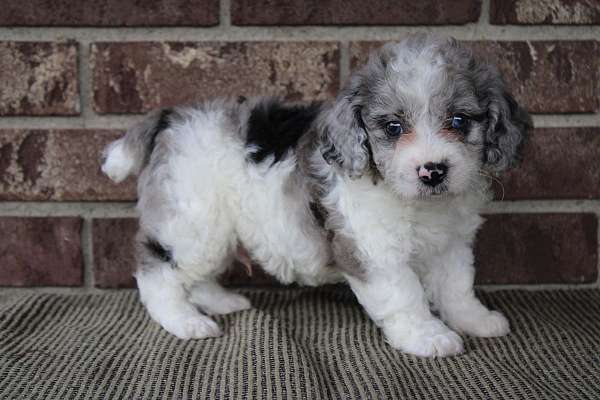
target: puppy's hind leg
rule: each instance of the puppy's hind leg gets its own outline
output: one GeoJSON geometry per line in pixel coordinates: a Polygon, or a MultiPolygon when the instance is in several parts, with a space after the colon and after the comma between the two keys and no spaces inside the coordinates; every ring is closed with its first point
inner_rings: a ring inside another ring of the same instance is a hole
{"type": "Polygon", "coordinates": [[[175,250],[179,250],[177,260],[180,268],[189,278],[187,286],[188,292],[188,300],[200,308],[209,315],[230,313],[247,309],[251,307],[249,300],[244,296],[227,290],[217,283],[216,278],[230,266],[234,260],[234,251],[237,241],[227,220],[221,219],[208,226],[213,226],[208,235],[199,235],[203,240],[196,238],[189,240],[179,239],[175,250]]]}
{"type": "Polygon", "coordinates": [[[139,290],[141,300],[152,318],[170,333],[182,339],[197,339],[220,336],[222,332],[219,326],[209,317],[200,313],[188,299],[188,294],[184,286],[185,278],[180,270],[169,262],[148,252],[140,251],[140,266],[135,276],[139,290]]]}

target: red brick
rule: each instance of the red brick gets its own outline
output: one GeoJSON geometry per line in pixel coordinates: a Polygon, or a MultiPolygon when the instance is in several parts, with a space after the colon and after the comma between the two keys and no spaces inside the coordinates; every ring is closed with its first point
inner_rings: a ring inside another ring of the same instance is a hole
{"type": "Polygon", "coordinates": [[[80,235],[82,224],[82,219],[73,217],[47,218],[0,217],[0,281],[0,285],[7,286],[80,286],[83,282],[83,262],[80,235]]]}
{"type": "MultiPolygon", "coordinates": [[[[135,282],[132,276],[135,269],[135,249],[134,240],[138,225],[137,219],[131,218],[107,218],[105,219],[94,219],[92,224],[94,263],[94,284],[99,287],[106,288],[129,287],[135,286],[135,282]]],[[[277,281],[272,277],[268,275],[257,265],[253,266],[250,277],[244,266],[236,262],[219,278],[224,285],[276,285],[277,281]]]]}
{"type": "Polygon", "coordinates": [[[564,113],[593,112],[598,110],[598,79],[600,70],[598,43],[591,41],[537,41],[533,42],[474,42],[470,44],[475,53],[498,65],[516,98],[524,103],[531,113],[564,113]]]}
{"type": "Polygon", "coordinates": [[[86,201],[109,200],[121,201],[135,199],[135,181],[132,177],[117,186],[100,172],[101,153],[104,146],[122,134],[116,131],[96,130],[0,130],[0,200],[35,200],[86,201]]]}
{"type": "Polygon", "coordinates": [[[76,115],[80,112],[77,76],[77,44],[73,42],[0,42],[0,115],[76,115]]]}
{"type": "Polygon", "coordinates": [[[232,24],[237,25],[422,25],[463,24],[477,21],[480,14],[481,0],[465,0],[461,1],[445,0],[406,0],[401,2],[390,0],[372,0],[366,5],[362,0],[310,0],[301,2],[292,0],[232,0],[232,24]]]}
{"type": "Polygon", "coordinates": [[[26,1],[9,1],[4,3],[0,19],[0,26],[158,26],[209,26],[219,24],[219,5],[218,0],[155,0],[133,1],[107,0],[85,0],[81,1],[61,0],[28,0],[26,1]]]}
{"type": "Polygon", "coordinates": [[[491,0],[490,11],[490,23],[495,24],[550,25],[573,25],[600,24],[600,3],[596,0],[547,0],[543,1],[535,0],[491,0]]]}
{"type": "MultiPolygon", "coordinates": [[[[463,42],[466,46],[471,47],[478,56],[498,66],[517,100],[532,113],[568,113],[593,112],[599,109],[598,102],[600,60],[598,42],[590,41],[552,41],[510,42],[489,41],[485,42],[463,42]]],[[[383,42],[360,42],[350,44],[351,66],[355,68],[366,60],[368,52],[380,46],[383,42]]]]}
{"type": "MultiPolygon", "coordinates": [[[[369,55],[377,50],[387,42],[385,41],[359,41],[357,42],[351,42],[349,46],[350,62],[350,66],[351,70],[355,70],[363,65],[367,62],[369,55]]],[[[398,41],[402,40],[402,36],[397,38],[398,41]]]]}
{"type": "MultiPolygon", "coordinates": [[[[477,238],[475,251],[478,283],[513,284],[567,283],[595,282],[597,276],[597,222],[594,214],[494,214],[485,216],[487,220],[477,238]]],[[[94,254],[94,281],[96,286],[105,288],[126,287],[134,286],[132,275],[135,269],[135,254],[134,239],[137,227],[137,220],[132,218],[116,219],[95,219],[92,226],[94,254]]],[[[227,285],[278,285],[275,279],[267,274],[258,266],[253,266],[251,278],[241,264],[235,263],[230,270],[224,273],[220,280],[227,285]]]]}
{"type": "Polygon", "coordinates": [[[504,214],[486,215],[487,220],[478,236],[476,244],[476,274],[478,283],[511,284],[574,283],[594,282],[597,278],[597,220],[594,214],[548,214],[504,214]]]}
{"type": "MultiPolygon", "coordinates": [[[[523,162],[517,167],[498,177],[504,188],[504,199],[514,200],[519,199],[587,199],[600,198],[600,171],[592,160],[600,160],[600,127],[593,128],[542,128],[534,130],[530,139],[526,144],[524,150],[523,162]]],[[[502,198],[502,188],[495,182],[494,187],[497,198],[502,198]]]]}
{"type": "Polygon", "coordinates": [[[94,109],[100,113],[140,113],[159,107],[230,95],[278,95],[290,100],[318,100],[332,97],[338,89],[339,61],[338,43],[328,42],[165,42],[94,43],[91,48],[94,83],[94,109]]]}
{"type": "Polygon", "coordinates": [[[107,218],[105,219],[94,219],[92,225],[94,265],[93,269],[94,285],[101,288],[131,287],[135,286],[135,281],[132,274],[135,270],[135,249],[134,240],[138,227],[138,223],[137,219],[131,218],[107,218]]]}

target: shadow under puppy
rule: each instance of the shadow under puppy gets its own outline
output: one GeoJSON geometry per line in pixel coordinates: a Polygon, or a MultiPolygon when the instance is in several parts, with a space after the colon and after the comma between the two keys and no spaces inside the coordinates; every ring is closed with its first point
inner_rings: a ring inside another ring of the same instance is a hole
{"type": "Polygon", "coordinates": [[[312,285],[347,280],[359,301],[393,347],[421,356],[446,356],[463,352],[462,339],[455,331],[484,338],[509,334],[509,323],[501,313],[487,309],[474,295],[473,239],[482,219],[478,212],[488,199],[489,174],[512,166],[527,132],[531,127],[530,118],[509,93],[496,68],[479,61],[452,39],[420,35],[381,47],[363,68],[354,73],[335,101],[308,105],[286,104],[271,98],[220,100],[153,113],[106,149],[103,171],[117,183],[132,173],[138,173],[139,218],[137,282],[141,299],[153,319],[179,338],[204,338],[222,335],[220,328],[208,315],[238,311],[252,307],[246,298],[221,287],[215,278],[231,264],[240,243],[257,263],[281,281],[312,285]],[[439,319],[431,313],[430,306],[439,313],[439,319]]]}

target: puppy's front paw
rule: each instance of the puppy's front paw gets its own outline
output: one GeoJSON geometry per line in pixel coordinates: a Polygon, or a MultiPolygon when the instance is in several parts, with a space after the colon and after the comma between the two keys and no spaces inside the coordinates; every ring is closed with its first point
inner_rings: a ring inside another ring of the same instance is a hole
{"type": "Polygon", "coordinates": [[[470,325],[468,331],[466,328],[464,332],[472,336],[485,337],[497,337],[507,335],[510,331],[510,325],[506,317],[498,311],[489,311],[486,315],[482,316],[476,321],[470,325]]]}
{"type": "Polygon", "coordinates": [[[405,327],[386,329],[386,336],[392,346],[408,353],[423,357],[442,357],[454,355],[462,353],[464,350],[462,338],[457,334],[445,326],[441,321],[435,320],[424,321],[413,327],[405,327]]]}
{"type": "Polygon", "coordinates": [[[400,349],[408,353],[423,357],[443,357],[455,355],[462,353],[464,350],[462,338],[459,335],[452,331],[448,330],[447,332],[430,335],[424,335],[419,337],[415,337],[404,345],[400,349]]]}
{"type": "Polygon", "coordinates": [[[194,315],[190,315],[187,313],[182,313],[181,315],[177,315],[160,322],[163,328],[175,336],[181,339],[202,339],[212,337],[217,337],[223,334],[221,329],[215,321],[204,315],[197,313],[194,315]]]}
{"type": "Polygon", "coordinates": [[[453,321],[449,321],[451,326],[456,329],[469,335],[479,337],[497,337],[507,335],[510,331],[510,324],[504,315],[496,311],[485,310],[485,312],[461,313],[459,317],[453,318],[453,321]]]}

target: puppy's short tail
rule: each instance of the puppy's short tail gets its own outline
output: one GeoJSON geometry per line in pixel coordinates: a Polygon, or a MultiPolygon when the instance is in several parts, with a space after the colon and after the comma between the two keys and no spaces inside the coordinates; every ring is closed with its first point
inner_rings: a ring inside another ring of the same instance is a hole
{"type": "Polygon", "coordinates": [[[131,174],[138,174],[147,162],[153,150],[157,135],[169,126],[169,117],[172,112],[170,109],[151,113],[151,114],[139,123],[130,128],[123,137],[109,144],[104,150],[103,155],[104,159],[101,170],[112,180],[117,183],[121,182],[131,174]]]}

